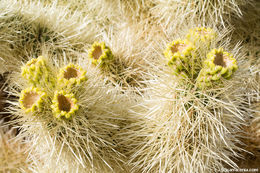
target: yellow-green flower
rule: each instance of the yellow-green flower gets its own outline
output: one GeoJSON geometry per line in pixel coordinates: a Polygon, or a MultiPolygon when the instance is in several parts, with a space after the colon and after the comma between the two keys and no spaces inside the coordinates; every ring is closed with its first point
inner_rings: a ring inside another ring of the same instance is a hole
{"type": "Polygon", "coordinates": [[[234,72],[238,69],[237,63],[235,58],[233,58],[233,55],[227,52],[223,51],[223,48],[218,48],[220,49],[214,49],[210,52],[207,54],[207,58],[204,62],[204,66],[199,75],[197,79],[197,82],[200,88],[211,85],[211,82],[214,81],[218,81],[222,77],[226,79],[229,79],[234,72]]]}
{"type": "Polygon", "coordinates": [[[21,95],[19,100],[20,106],[26,113],[30,112],[34,112],[35,111],[40,110],[44,103],[44,99],[46,98],[46,93],[40,90],[39,88],[32,87],[24,90],[22,90],[21,95]]]}
{"type": "Polygon", "coordinates": [[[58,79],[59,83],[65,86],[67,86],[75,84],[79,85],[81,82],[86,80],[86,71],[81,67],[77,65],[70,63],[70,64],[66,66],[63,68],[61,68],[58,75],[58,79]]]}
{"type": "MultiPolygon", "coordinates": [[[[227,79],[238,69],[237,63],[235,58],[233,58],[233,55],[227,52],[224,52],[222,47],[218,49],[214,49],[210,52],[207,54],[207,58],[204,62],[204,66],[208,68],[207,73],[211,75],[221,74],[221,76],[227,79]]],[[[215,76],[214,79],[216,78],[215,76]]]]}
{"type": "Polygon", "coordinates": [[[63,90],[59,91],[56,91],[53,98],[51,107],[53,111],[55,117],[59,119],[62,117],[69,118],[78,111],[79,107],[77,103],[77,101],[73,94],[67,93],[63,90]]]}
{"type": "Polygon", "coordinates": [[[215,38],[216,38],[216,33],[213,29],[209,28],[201,27],[197,27],[193,29],[190,29],[187,35],[186,34],[186,39],[190,40],[192,42],[202,41],[203,42],[209,42],[215,38]]]}
{"type": "Polygon", "coordinates": [[[187,40],[176,40],[169,44],[168,43],[166,50],[164,51],[164,55],[169,61],[168,60],[168,65],[173,68],[176,73],[180,73],[180,71],[184,70],[189,71],[189,62],[191,58],[193,55],[193,50],[195,49],[192,43],[187,40]]]}
{"type": "Polygon", "coordinates": [[[41,56],[37,58],[34,58],[29,61],[23,66],[22,65],[21,72],[22,76],[26,79],[32,84],[35,86],[41,82],[46,83],[51,82],[50,79],[49,75],[49,71],[46,65],[46,61],[45,61],[44,57],[41,56]]]}
{"type": "Polygon", "coordinates": [[[92,63],[92,64],[99,65],[104,65],[113,59],[113,55],[112,52],[109,47],[106,46],[104,42],[98,43],[100,42],[94,42],[91,47],[89,51],[89,52],[88,56],[92,63]]]}

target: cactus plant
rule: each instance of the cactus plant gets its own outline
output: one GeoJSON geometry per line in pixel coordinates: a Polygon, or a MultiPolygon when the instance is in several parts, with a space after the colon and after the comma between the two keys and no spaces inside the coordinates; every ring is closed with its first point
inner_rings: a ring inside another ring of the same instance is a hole
{"type": "MultiPolygon", "coordinates": [[[[9,110],[13,114],[17,115],[18,120],[21,124],[22,132],[19,136],[29,136],[34,139],[34,146],[31,150],[38,148],[39,143],[48,143],[52,150],[57,152],[50,158],[41,158],[39,162],[35,161],[35,165],[41,165],[42,160],[48,159],[53,160],[57,159],[60,154],[69,159],[57,161],[55,170],[62,170],[71,169],[73,165],[79,169],[86,167],[93,170],[106,170],[110,171],[121,166],[121,154],[116,148],[116,141],[111,137],[119,128],[120,123],[124,118],[118,116],[126,113],[125,108],[115,103],[120,103],[129,104],[128,99],[121,96],[117,91],[107,84],[99,77],[97,73],[91,73],[78,65],[73,63],[68,64],[59,62],[54,63],[51,58],[42,59],[40,58],[29,61],[26,66],[32,62],[40,62],[41,65],[36,68],[29,66],[31,74],[45,69],[52,68],[54,70],[44,70],[46,76],[52,76],[54,80],[50,81],[46,81],[40,76],[41,80],[30,80],[27,76],[10,88],[10,92],[15,96],[20,95],[20,106],[17,108],[17,100],[12,102],[13,108],[9,110]],[[74,158],[73,164],[63,169],[63,164],[67,163],[71,159],[74,158]],[[40,85],[42,81],[48,84],[40,85]],[[34,88],[33,85],[35,85],[42,88],[34,88]],[[55,64],[55,66],[50,67],[49,64],[55,64]],[[27,88],[29,83],[32,88],[27,88]],[[56,142],[50,143],[49,139],[56,142]],[[21,94],[18,93],[21,88],[21,94]],[[52,83],[50,86],[47,82],[52,83]],[[87,81],[87,75],[89,76],[87,81]]],[[[53,164],[50,165],[45,168],[51,169],[53,164]]],[[[24,68],[21,73],[24,77],[24,68]]]]}
{"type": "MultiPolygon", "coordinates": [[[[142,80],[144,80],[144,69],[140,66],[144,64],[143,63],[143,57],[138,57],[144,52],[139,48],[133,48],[131,44],[130,44],[134,39],[138,39],[140,37],[138,36],[127,39],[128,43],[122,44],[122,38],[118,36],[116,37],[112,36],[111,38],[104,40],[104,42],[94,42],[91,47],[88,51],[88,59],[91,64],[93,64],[94,68],[98,69],[99,73],[103,78],[124,91],[138,87],[142,87],[142,80]],[[109,47],[110,44],[115,47],[109,47]],[[142,52],[136,52],[140,50],[142,52]],[[138,56],[134,54],[140,55],[138,56]]],[[[102,38],[108,38],[104,32],[102,38]]],[[[114,32],[113,30],[110,32],[114,32]]],[[[126,36],[129,37],[131,36],[126,36]]]]}
{"type": "MultiPolygon", "coordinates": [[[[255,75],[259,70],[258,29],[259,7],[255,0],[210,0],[206,1],[142,0],[128,1],[116,0],[71,0],[59,0],[54,2],[47,0],[1,0],[0,8],[0,73],[8,71],[8,79],[1,90],[7,93],[4,109],[0,110],[0,116],[12,119],[2,126],[13,124],[20,130],[5,143],[11,146],[15,140],[20,147],[20,141],[26,144],[26,159],[17,152],[17,165],[21,168],[15,168],[14,172],[151,172],[220,172],[229,167],[238,168],[237,161],[244,156],[243,150],[252,151],[249,147],[257,145],[257,139],[243,145],[244,127],[248,125],[253,114],[260,112],[251,104],[259,99],[259,79],[255,75]],[[236,43],[243,39],[242,47],[236,43]],[[229,34],[234,29],[235,35],[229,34]],[[19,158],[23,159],[21,167],[19,158]]],[[[11,161],[6,162],[6,157],[0,157],[0,170],[5,170],[8,162],[13,169],[13,153],[9,153],[11,161]]],[[[257,118],[250,130],[257,137],[257,118]]],[[[10,150],[1,146],[0,154],[10,150]]]]}
{"type": "Polygon", "coordinates": [[[32,55],[36,57],[40,56],[41,49],[43,45],[48,48],[51,47],[56,53],[65,52],[69,53],[76,52],[80,52],[84,51],[86,45],[92,43],[95,34],[99,30],[95,26],[95,22],[87,17],[83,18],[81,14],[77,13],[72,14],[63,7],[60,7],[54,4],[45,5],[39,2],[33,2],[16,0],[11,2],[5,0],[0,3],[0,15],[3,16],[0,21],[1,28],[1,51],[0,56],[4,61],[6,70],[17,70],[18,63],[28,56],[28,54],[32,55]],[[82,28],[88,27],[87,31],[82,28]]]}
{"type": "MultiPolygon", "coordinates": [[[[252,74],[247,70],[249,63],[240,63],[241,67],[236,71],[239,62],[244,62],[243,55],[236,53],[240,48],[234,47],[234,55],[237,59],[235,60],[232,55],[222,49],[214,49],[214,46],[223,45],[223,41],[219,43],[215,41],[223,37],[220,35],[211,41],[215,44],[205,45],[205,52],[202,46],[194,51],[195,59],[189,59],[189,64],[193,63],[197,66],[195,75],[185,77],[186,80],[179,80],[180,74],[172,74],[172,67],[166,68],[164,64],[156,64],[151,66],[156,67],[151,81],[146,81],[149,89],[143,95],[143,101],[136,106],[133,111],[137,117],[144,117],[137,120],[126,127],[131,134],[123,140],[124,145],[130,158],[128,163],[132,168],[132,172],[213,172],[221,170],[225,168],[224,163],[234,168],[238,167],[232,159],[240,156],[238,151],[242,151],[239,133],[242,132],[241,125],[248,120],[253,111],[249,108],[248,92],[254,92],[246,90],[248,84],[244,83],[244,79],[252,79],[252,74]],[[210,73],[221,73],[223,68],[223,78],[227,78],[230,80],[220,80],[216,83],[212,83],[211,87],[200,88],[196,86],[200,81],[202,73],[205,69],[213,71],[210,73]],[[231,75],[235,70],[238,75],[231,75]],[[136,142],[131,145],[132,140],[136,142]],[[211,49],[212,51],[206,52],[211,49]]],[[[254,80],[249,81],[253,83],[256,84],[254,80]]],[[[250,95],[250,99],[256,96],[250,95]]]]}

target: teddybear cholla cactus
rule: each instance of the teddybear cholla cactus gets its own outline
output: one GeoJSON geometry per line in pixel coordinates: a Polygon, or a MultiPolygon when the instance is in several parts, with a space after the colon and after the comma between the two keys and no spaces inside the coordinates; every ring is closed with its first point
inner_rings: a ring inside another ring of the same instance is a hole
{"type": "Polygon", "coordinates": [[[234,59],[232,54],[223,51],[223,48],[215,49],[217,48],[211,49],[216,43],[218,38],[216,33],[213,29],[209,28],[201,27],[197,27],[193,29],[190,29],[186,37],[187,40],[181,40],[179,39],[169,44],[168,45],[163,55],[169,60],[168,64],[174,72],[175,76],[180,76],[183,78],[189,79],[193,82],[197,82],[197,86],[201,89],[210,86],[213,81],[220,83],[220,76],[228,80],[235,71],[236,71],[237,67],[236,60],[234,59]],[[203,58],[207,55],[207,59],[203,58]]]}
{"type": "MultiPolygon", "coordinates": [[[[172,73],[172,66],[165,68],[165,64],[155,63],[151,65],[155,68],[151,81],[146,81],[149,89],[143,95],[144,100],[132,110],[139,119],[138,119],[127,127],[129,136],[122,137],[130,158],[128,163],[133,167],[132,172],[217,172],[224,168],[223,163],[234,167],[238,166],[232,161],[232,157],[238,156],[237,151],[241,150],[238,144],[240,143],[238,135],[241,131],[240,127],[246,119],[250,117],[251,112],[249,108],[247,85],[244,80],[252,77],[251,73],[247,70],[248,63],[241,63],[241,68],[229,80],[216,82],[211,88],[203,88],[195,87],[200,78],[196,75],[192,76],[186,76],[184,80],[179,80],[180,73],[172,73]]],[[[194,53],[196,58],[188,60],[190,67],[187,69],[190,74],[193,68],[192,63],[198,67],[195,72],[198,74],[204,69],[203,63],[206,59],[207,51],[196,47],[194,53]]],[[[224,60],[231,69],[237,69],[236,61],[232,57],[221,49],[217,51],[222,51],[224,60]]],[[[204,44],[206,50],[212,49],[214,45],[218,45],[216,39],[212,39],[213,44],[204,44]]],[[[239,61],[243,62],[243,57],[236,52],[239,50],[236,46],[233,51],[239,61]]],[[[225,71],[225,77],[230,77],[234,70],[231,70],[232,73],[225,71]]],[[[208,55],[212,59],[212,53],[208,55]]],[[[157,46],[152,48],[156,50],[157,46]]],[[[156,55],[157,58],[162,56],[156,55]]],[[[224,45],[221,41],[220,45],[224,45]]],[[[213,62],[215,60],[209,59],[213,62]]]]}
{"type": "Polygon", "coordinates": [[[214,25],[221,25],[225,26],[225,25],[229,26],[232,17],[242,17],[242,12],[241,8],[245,5],[250,5],[251,1],[249,0],[231,0],[233,1],[227,0],[209,0],[205,1],[201,0],[187,0],[183,1],[161,0],[154,0],[155,4],[151,11],[158,18],[160,23],[168,27],[175,27],[184,26],[180,24],[187,24],[186,22],[192,21],[196,21],[197,23],[204,24],[208,23],[208,21],[214,21],[214,25]]]}
{"type": "Polygon", "coordinates": [[[225,78],[226,79],[230,79],[231,75],[236,71],[238,67],[236,63],[236,59],[234,59],[232,54],[223,51],[223,47],[218,49],[214,49],[209,53],[207,54],[207,58],[204,62],[204,66],[201,71],[197,79],[197,83],[199,88],[201,88],[208,87],[212,85],[212,81],[215,81],[215,83],[221,79],[221,77],[225,78]]]}
{"type": "MultiPolygon", "coordinates": [[[[88,58],[90,61],[99,72],[101,76],[107,80],[115,86],[120,86],[124,90],[134,87],[138,87],[142,86],[141,82],[143,79],[143,71],[140,70],[141,62],[140,57],[136,58],[130,52],[130,56],[124,53],[129,53],[129,48],[132,52],[133,47],[123,47],[126,46],[133,46],[129,44],[125,45],[119,45],[121,42],[121,37],[119,38],[116,37],[117,40],[109,40],[111,45],[115,46],[116,44],[118,48],[116,50],[113,46],[113,52],[104,42],[94,42],[91,47],[88,51],[88,58]]],[[[138,54],[139,53],[134,52],[133,54],[138,54]]]]}
{"type": "Polygon", "coordinates": [[[197,27],[193,29],[190,29],[187,35],[185,40],[178,39],[167,45],[167,47],[165,51],[164,50],[164,55],[167,59],[168,60],[168,64],[172,69],[174,72],[176,76],[180,76],[187,79],[188,76],[191,80],[195,80],[199,73],[201,69],[204,59],[203,55],[209,51],[211,46],[214,42],[217,35],[215,31],[214,30],[210,28],[201,27],[197,27]]]}
{"type": "MultiPolygon", "coordinates": [[[[37,165],[41,165],[51,172],[60,171],[70,171],[74,168],[79,170],[85,168],[84,172],[105,170],[109,171],[121,166],[120,161],[121,154],[116,150],[116,142],[112,137],[119,127],[118,122],[124,119],[118,115],[125,115],[125,107],[114,103],[119,103],[128,104],[127,100],[121,96],[115,89],[108,85],[104,84],[102,79],[94,72],[87,72],[84,68],[72,63],[68,64],[55,60],[55,63],[49,58],[45,58],[39,57],[40,63],[34,63],[34,67],[24,73],[24,69],[28,68],[28,64],[24,65],[22,72],[24,78],[13,84],[13,87],[10,86],[10,92],[16,96],[18,96],[17,90],[23,90],[20,95],[20,105],[18,108],[16,100],[10,108],[10,112],[17,115],[18,119],[22,125],[22,131],[19,135],[21,138],[27,136],[33,139],[34,143],[31,150],[41,149],[45,150],[43,146],[49,146],[45,153],[40,156],[39,162],[35,161],[37,165]],[[37,76],[37,80],[31,80],[30,76],[37,76]],[[46,81],[46,76],[51,76],[52,80],[46,81]],[[50,163],[46,165],[42,165],[43,162],[50,163]],[[37,73],[42,70],[45,73],[37,73]],[[52,66],[51,64],[56,64],[56,66],[52,66]],[[44,145],[39,147],[40,143],[44,145]],[[35,84],[38,88],[33,87],[35,84]],[[63,160],[59,158],[62,156],[63,160]],[[46,61],[50,62],[49,65],[46,61]],[[68,165],[62,165],[67,163],[68,165]]],[[[33,59],[27,63],[38,62],[38,59],[33,59]]],[[[38,158],[35,155],[30,157],[38,158]]],[[[41,153],[40,150],[35,152],[41,153]]]]}

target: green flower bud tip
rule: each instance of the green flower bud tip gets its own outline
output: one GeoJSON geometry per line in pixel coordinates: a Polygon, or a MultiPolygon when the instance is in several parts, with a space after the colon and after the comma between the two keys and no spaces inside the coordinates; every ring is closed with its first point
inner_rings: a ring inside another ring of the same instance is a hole
{"type": "Polygon", "coordinates": [[[219,73],[221,74],[221,76],[227,79],[238,69],[237,63],[235,58],[233,58],[233,55],[227,52],[224,52],[222,47],[218,49],[213,49],[212,51],[207,54],[207,58],[204,62],[205,68],[208,68],[207,73],[211,75],[215,75],[219,73]]]}
{"type": "Polygon", "coordinates": [[[44,75],[47,83],[48,80],[47,79],[48,72],[44,58],[41,55],[40,57],[31,59],[31,60],[26,63],[21,69],[22,72],[21,73],[23,77],[33,84],[37,84],[44,75]]]}
{"type": "Polygon", "coordinates": [[[22,90],[21,95],[19,100],[20,106],[26,113],[31,112],[33,112],[37,110],[40,110],[44,103],[44,98],[46,97],[46,93],[40,90],[39,88],[38,88],[33,87],[22,90]]]}
{"type": "Polygon", "coordinates": [[[64,85],[70,85],[75,84],[79,85],[81,82],[86,80],[86,71],[82,69],[83,68],[77,65],[75,65],[71,63],[70,64],[61,69],[60,70],[58,77],[59,82],[64,85]]]}
{"type": "Polygon", "coordinates": [[[56,91],[53,98],[51,107],[53,111],[55,117],[59,119],[63,116],[68,119],[74,114],[78,111],[79,107],[77,104],[77,101],[73,94],[68,94],[64,90],[60,91],[56,91]]]}
{"type": "Polygon", "coordinates": [[[99,64],[103,65],[105,64],[109,61],[113,59],[112,50],[111,52],[110,48],[106,46],[104,42],[98,43],[100,42],[94,42],[89,51],[89,54],[88,54],[90,61],[91,59],[92,64],[99,65],[99,64]]]}
{"type": "Polygon", "coordinates": [[[213,29],[209,28],[201,27],[197,27],[194,29],[190,29],[187,35],[186,36],[186,37],[188,40],[196,42],[196,41],[200,41],[204,42],[214,40],[212,39],[216,38],[216,33],[213,29]]]}

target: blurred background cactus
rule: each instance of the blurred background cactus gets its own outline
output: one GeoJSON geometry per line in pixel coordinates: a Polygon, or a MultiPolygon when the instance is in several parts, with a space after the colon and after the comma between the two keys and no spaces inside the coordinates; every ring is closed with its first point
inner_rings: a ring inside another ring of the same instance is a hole
{"type": "Polygon", "coordinates": [[[256,0],[211,0],[207,1],[141,0],[129,1],[123,0],[71,0],[42,1],[34,0],[1,0],[0,5],[0,137],[0,172],[163,172],[220,172],[227,168],[258,168],[260,164],[252,164],[259,161],[259,82],[259,61],[260,29],[259,25],[260,3],[256,0]]]}
{"type": "Polygon", "coordinates": [[[199,0],[176,1],[168,0],[153,0],[155,5],[152,10],[152,14],[164,25],[168,25],[168,27],[175,27],[181,24],[185,23],[185,19],[200,21],[198,22],[202,24],[206,24],[210,21],[215,21],[213,22],[217,25],[230,26],[230,22],[232,18],[237,16],[240,17],[245,13],[242,9],[244,5],[250,6],[252,2],[251,0],[248,1],[244,0],[231,0],[233,1],[225,0],[211,0],[207,1],[199,0]],[[176,16],[178,16],[178,21],[176,21],[176,16]]]}
{"type": "Polygon", "coordinates": [[[26,144],[21,140],[16,140],[14,139],[18,130],[14,129],[15,128],[10,129],[7,127],[3,127],[3,121],[1,121],[0,124],[0,171],[4,173],[9,172],[30,172],[29,167],[31,163],[31,162],[28,158],[27,148],[28,143],[26,144]]]}

